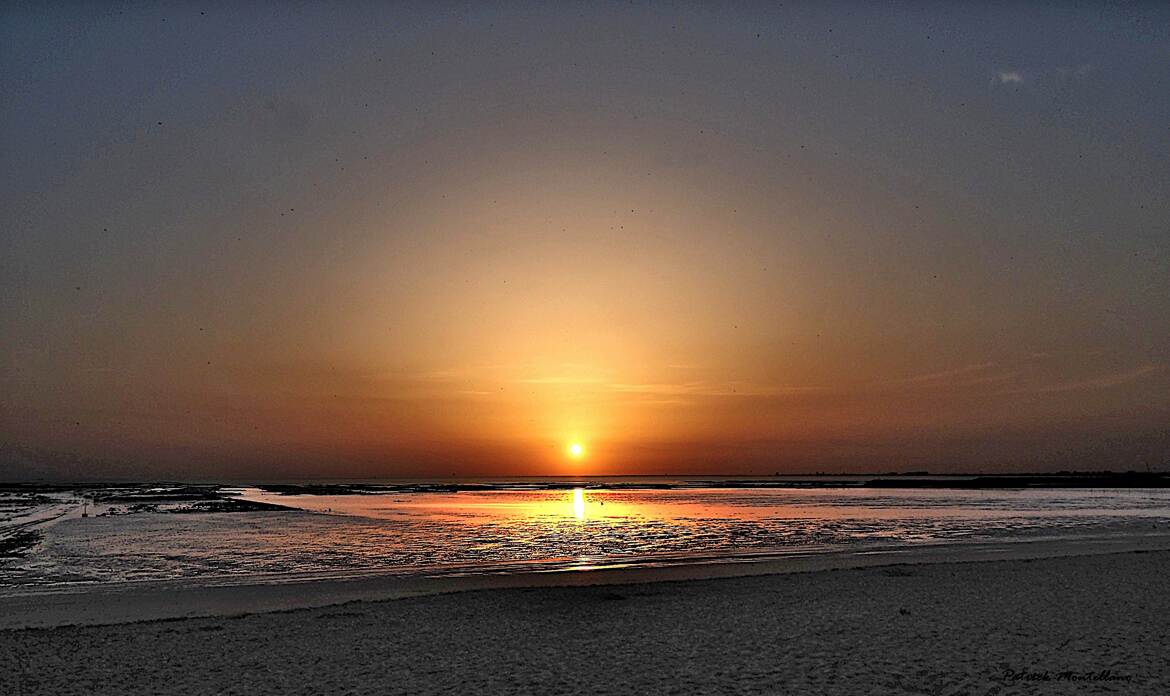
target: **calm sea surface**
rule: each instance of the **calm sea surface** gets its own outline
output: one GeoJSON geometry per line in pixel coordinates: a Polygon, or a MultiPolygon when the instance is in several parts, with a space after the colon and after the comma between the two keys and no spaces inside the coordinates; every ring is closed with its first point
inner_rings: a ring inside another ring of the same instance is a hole
{"type": "Polygon", "coordinates": [[[748,561],[801,553],[979,541],[1137,534],[1170,530],[1170,491],[1164,489],[1004,490],[880,490],[860,488],[605,488],[605,482],[574,488],[548,489],[506,485],[459,492],[396,491],[362,495],[283,495],[250,487],[230,490],[239,499],[289,506],[299,510],[180,514],[158,511],[105,515],[111,507],[84,505],[79,493],[57,492],[21,502],[10,495],[0,506],[0,538],[22,532],[34,539],[20,554],[0,559],[0,594],[85,583],[177,579],[213,584],[373,574],[441,574],[572,570],[600,567],[748,561]]]}

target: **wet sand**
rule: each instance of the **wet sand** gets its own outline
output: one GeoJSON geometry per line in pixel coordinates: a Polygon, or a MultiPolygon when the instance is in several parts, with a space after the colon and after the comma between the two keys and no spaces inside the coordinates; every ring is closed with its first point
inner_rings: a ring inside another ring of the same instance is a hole
{"type": "Polygon", "coordinates": [[[1108,693],[1139,694],[1170,693],[1170,551],[1142,551],[1026,560],[907,564],[733,578],[569,587],[502,588],[246,615],[0,631],[0,694],[308,694],[527,693],[550,694],[784,693],[1029,694],[1108,693]]]}
{"type": "Polygon", "coordinates": [[[234,615],[334,605],[354,601],[375,601],[472,590],[646,583],[781,574],[887,565],[987,560],[1032,559],[1129,551],[1170,551],[1170,535],[1161,530],[1138,533],[1131,531],[1120,533],[1085,534],[1058,539],[1018,540],[888,546],[836,551],[812,550],[757,557],[751,562],[729,562],[720,556],[706,560],[690,556],[680,564],[652,566],[579,566],[576,570],[548,572],[516,572],[522,565],[514,566],[511,572],[426,575],[352,572],[260,575],[111,583],[88,583],[8,589],[0,598],[0,629],[104,624],[163,619],[234,615]]]}

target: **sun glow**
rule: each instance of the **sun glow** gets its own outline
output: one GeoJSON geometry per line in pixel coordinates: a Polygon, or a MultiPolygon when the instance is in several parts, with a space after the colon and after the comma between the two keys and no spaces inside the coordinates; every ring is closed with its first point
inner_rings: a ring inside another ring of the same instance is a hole
{"type": "Polygon", "coordinates": [[[583,445],[579,442],[571,442],[566,449],[567,454],[571,459],[578,460],[582,459],[585,455],[585,450],[583,445]]]}

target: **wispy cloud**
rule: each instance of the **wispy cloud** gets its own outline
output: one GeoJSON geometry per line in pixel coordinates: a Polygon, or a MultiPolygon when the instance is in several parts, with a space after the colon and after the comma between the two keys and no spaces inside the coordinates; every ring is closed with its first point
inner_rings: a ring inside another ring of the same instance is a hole
{"type": "Polygon", "coordinates": [[[1026,83],[1050,83],[1061,84],[1085,78],[1092,74],[1096,70],[1093,64],[1086,63],[1076,65],[1062,66],[1025,72],[1018,70],[1001,70],[996,72],[991,81],[992,86],[1011,85],[1022,85],[1026,83]]]}
{"type": "MultiPolygon", "coordinates": [[[[987,361],[905,376],[835,385],[780,385],[741,380],[698,379],[674,381],[621,382],[595,369],[596,375],[553,372],[549,374],[517,378],[498,375],[498,380],[458,370],[443,370],[411,375],[398,380],[397,399],[428,398],[442,392],[469,397],[491,396],[507,385],[524,385],[524,389],[541,387],[569,389],[575,392],[635,399],[642,403],[680,404],[697,402],[707,399],[781,399],[838,395],[842,397],[880,394],[889,397],[953,389],[955,394],[974,393],[1003,396],[1059,394],[1084,390],[1106,389],[1131,383],[1165,369],[1165,364],[1146,364],[1130,369],[1092,376],[1045,379],[1024,365],[1015,366],[987,361]]],[[[1053,359],[1063,354],[1060,350],[1027,354],[1024,363],[1053,359]]]]}
{"type": "Polygon", "coordinates": [[[972,364],[947,370],[921,374],[881,382],[882,385],[905,385],[944,382],[949,382],[955,378],[984,372],[994,367],[996,363],[990,362],[972,364]]]}
{"type": "Polygon", "coordinates": [[[1086,63],[1074,66],[1070,66],[1060,67],[1056,69],[1056,76],[1066,79],[1083,78],[1093,72],[1095,66],[1086,63]]]}
{"type": "Polygon", "coordinates": [[[807,387],[761,385],[747,382],[717,382],[696,381],[681,383],[614,383],[609,386],[615,392],[631,394],[642,394],[662,396],[776,396],[817,392],[822,391],[822,388],[813,386],[807,387]]]}
{"type": "Polygon", "coordinates": [[[1078,357],[1094,357],[1103,355],[1105,351],[1097,350],[1081,350],[1059,349],[1051,349],[1053,350],[1034,351],[1027,354],[1027,357],[1033,360],[1047,360],[1059,358],[1078,357]]]}
{"type": "Polygon", "coordinates": [[[548,376],[542,377],[524,378],[517,380],[519,383],[526,384],[557,385],[601,384],[605,381],[597,378],[585,377],[548,376]]]}
{"type": "Polygon", "coordinates": [[[1054,394],[1075,391],[1110,388],[1130,383],[1161,370],[1163,366],[1151,364],[1125,371],[1081,379],[1070,380],[1015,390],[1007,393],[1054,394]]]}

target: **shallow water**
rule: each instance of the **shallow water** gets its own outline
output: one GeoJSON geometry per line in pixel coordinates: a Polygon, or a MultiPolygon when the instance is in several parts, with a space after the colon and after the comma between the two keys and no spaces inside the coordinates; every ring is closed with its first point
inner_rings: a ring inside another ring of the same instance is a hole
{"type": "Polygon", "coordinates": [[[605,567],[758,560],[787,554],[927,544],[1144,533],[1170,530],[1170,492],[1164,489],[910,490],[847,488],[679,488],[662,490],[583,488],[551,490],[506,487],[461,492],[396,492],[367,495],[280,495],[251,488],[237,491],[240,498],[301,508],[296,511],[189,514],[146,513],[81,518],[81,499],[63,493],[23,508],[13,506],[3,525],[23,524],[41,534],[40,542],[23,557],[0,559],[0,594],[48,586],[144,580],[184,579],[213,584],[379,573],[432,574],[566,570],[605,567]]]}

